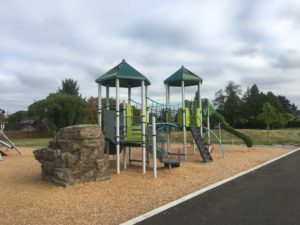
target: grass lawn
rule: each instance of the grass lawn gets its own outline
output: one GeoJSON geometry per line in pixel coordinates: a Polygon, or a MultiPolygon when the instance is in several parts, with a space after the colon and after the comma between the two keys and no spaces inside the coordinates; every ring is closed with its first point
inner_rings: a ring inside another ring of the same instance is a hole
{"type": "MultiPolygon", "coordinates": [[[[255,145],[300,145],[300,127],[295,129],[290,129],[270,130],[270,144],[268,140],[268,135],[266,130],[246,129],[239,129],[239,131],[244,133],[252,137],[255,145]]],[[[25,147],[40,147],[47,146],[50,138],[34,138],[30,139],[14,139],[13,141],[16,146],[25,147]]],[[[243,141],[222,129],[221,134],[222,144],[243,144],[243,141]]],[[[172,131],[171,138],[171,142],[182,142],[183,136],[181,131],[172,131]]],[[[187,131],[187,140],[190,144],[192,141],[192,136],[190,131],[187,131]]],[[[215,133],[219,136],[219,130],[214,130],[215,133]]],[[[212,135],[213,142],[218,143],[213,136],[212,135]]]]}
{"type": "Polygon", "coordinates": [[[14,139],[12,140],[16,146],[25,147],[42,147],[47,146],[50,139],[51,138],[31,138],[29,139],[14,139]]]}
{"type": "MultiPolygon", "coordinates": [[[[295,129],[288,129],[270,130],[270,144],[268,138],[268,134],[266,130],[248,129],[239,129],[237,130],[252,137],[255,145],[300,145],[300,128],[295,129]]],[[[221,130],[221,135],[222,143],[227,144],[243,144],[242,140],[224,130],[221,130]]],[[[183,136],[181,131],[173,131],[171,137],[172,141],[177,142],[181,142],[183,136]]],[[[192,137],[191,132],[187,131],[187,141],[192,143],[192,137]]],[[[213,130],[217,135],[219,138],[219,130],[213,130]]],[[[214,142],[218,142],[211,136],[214,142]]]]}

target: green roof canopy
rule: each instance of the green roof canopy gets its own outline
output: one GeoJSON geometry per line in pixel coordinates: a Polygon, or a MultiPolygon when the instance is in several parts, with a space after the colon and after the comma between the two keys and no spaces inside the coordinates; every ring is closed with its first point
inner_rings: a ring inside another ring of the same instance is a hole
{"type": "Polygon", "coordinates": [[[96,79],[96,83],[100,83],[102,85],[111,87],[115,87],[116,85],[116,79],[119,79],[120,85],[120,87],[140,87],[141,85],[141,81],[145,81],[146,86],[150,85],[150,81],[143,75],[130,65],[123,59],[121,63],[116,66],[96,79]]]}
{"type": "Polygon", "coordinates": [[[191,86],[198,85],[200,81],[202,84],[203,79],[197,75],[193,73],[184,67],[182,66],[181,68],[165,80],[164,83],[169,85],[170,86],[180,86],[182,85],[182,81],[184,81],[185,86],[191,86]]]}

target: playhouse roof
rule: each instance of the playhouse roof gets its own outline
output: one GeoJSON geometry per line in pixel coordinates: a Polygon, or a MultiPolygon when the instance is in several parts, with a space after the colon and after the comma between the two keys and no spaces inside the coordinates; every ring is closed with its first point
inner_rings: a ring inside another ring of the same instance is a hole
{"type": "Polygon", "coordinates": [[[119,79],[120,85],[120,87],[137,87],[141,86],[141,81],[145,81],[146,86],[150,85],[150,81],[142,74],[130,65],[123,59],[121,63],[117,65],[96,79],[96,83],[100,83],[102,85],[111,87],[115,87],[116,85],[116,79],[119,79]]]}
{"type": "Polygon", "coordinates": [[[202,84],[203,79],[197,75],[187,69],[183,66],[180,69],[170,76],[164,81],[164,83],[169,85],[170,86],[180,86],[182,85],[182,81],[184,81],[185,86],[189,86],[198,85],[200,81],[202,84]]]}

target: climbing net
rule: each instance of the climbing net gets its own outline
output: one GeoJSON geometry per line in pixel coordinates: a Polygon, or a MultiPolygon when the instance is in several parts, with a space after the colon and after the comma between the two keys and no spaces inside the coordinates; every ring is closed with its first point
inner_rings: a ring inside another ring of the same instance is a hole
{"type": "Polygon", "coordinates": [[[168,104],[160,103],[148,97],[147,99],[149,100],[148,104],[149,112],[151,116],[155,116],[157,118],[157,122],[160,123],[176,123],[176,120],[178,115],[178,111],[182,104],[180,103],[176,103],[168,104]]]}

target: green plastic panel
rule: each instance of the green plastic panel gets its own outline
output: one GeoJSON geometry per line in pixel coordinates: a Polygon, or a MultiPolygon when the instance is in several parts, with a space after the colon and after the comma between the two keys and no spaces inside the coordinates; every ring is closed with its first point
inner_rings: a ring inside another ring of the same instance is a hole
{"type": "Polygon", "coordinates": [[[200,108],[196,108],[195,113],[196,111],[195,119],[197,128],[198,127],[200,127],[201,123],[201,112],[200,108]]]}
{"type": "Polygon", "coordinates": [[[133,108],[130,104],[126,104],[126,123],[127,129],[126,136],[127,134],[126,139],[128,141],[137,141],[141,140],[141,126],[139,125],[133,125],[133,108]]]}
{"type": "Polygon", "coordinates": [[[185,123],[186,127],[189,127],[191,122],[190,108],[189,110],[189,108],[185,108],[185,123]]]}

